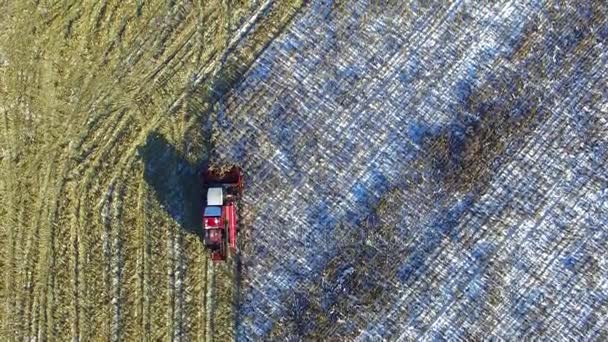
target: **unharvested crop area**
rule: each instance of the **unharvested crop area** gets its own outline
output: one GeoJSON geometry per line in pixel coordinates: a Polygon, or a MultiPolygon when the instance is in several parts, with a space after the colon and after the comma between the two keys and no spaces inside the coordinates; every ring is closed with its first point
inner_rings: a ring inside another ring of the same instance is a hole
{"type": "Polygon", "coordinates": [[[242,289],[238,337],[245,339],[284,341],[336,341],[534,340],[539,339],[606,340],[608,335],[608,228],[608,83],[608,29],[607,2],[517,1],[348,1],[343,7],[329,1],[312,1],[256,61],[243,81],[227,93],[214,151],[224,159],[241,161],[249,180],[244,196],[247,243],[242,250],[242,289]]]}
{"type": "Polygon", "coordinates": [[[211,149],[209,118],[213,116],[215,102],[246,71],[253,60],[281,30],[302,4],[298,1],[179,1],[137,0],[67,1],[0,1],[0,237],[2,244],[0,251],[1,340],[144,340],[228,340],[234,335],[233,308],[235,301],[234,264],[212,265],[197,236],[198,199],[195,168],[209,160],[211,149]]]}

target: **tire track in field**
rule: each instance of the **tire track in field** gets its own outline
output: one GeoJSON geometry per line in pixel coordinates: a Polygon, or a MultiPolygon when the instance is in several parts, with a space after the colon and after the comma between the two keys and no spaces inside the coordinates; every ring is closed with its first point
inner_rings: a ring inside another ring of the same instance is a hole
{"type": "Polygon", "coordinates": [[[166,263],[164,264],[168,285],[166,289],[168,298],[168,313],[166,316],[166,325],[168,328],[168,334],[171,340],[175,340],[175,304],[176,300],[175,289],[175,271],[174,267],[175,261],[175,254],[174,237],[176,233],[170,226],[165,230],[166,236],[165,240],[167,253],[166,263]]]}
{"type": "MultiPolygon", "coordinates": [[[[139,180],[136,198],[137,196],[136,237],[137,247],[136,256],[136,264],[135,268],[136,272],[136,294],[137,302],[132,304],[136,306],[136,314],[135,325],[140,328],[135,331],[145,331],[146,324],[145,320],[146,311],[145,313],[146,305],[145,301],[146,295],[146,283],[145,273],[147,269],[146,260],[146,246],[147,238],[146,234],[147,230],[145,215],[146,217],[146,200],[145,183],[139,180]]],[[[144,334],[134,336],[139,340],[144,340],[144,334]]]]}
{"type": "Polygon", "coordinates": [[[205,341],[209,342],[213,342],[214,336],[214,325],[215,297],[215,273],[214,264],[207,257],[206,270],[206,284],[205,317],[205,341]]]}
{"type": "Polygon", "coordinates": [[[150,204],[145,185],[145,182],[141,181],[140,186],[141,196],[143,200],[142,211],[142,228],[143,244],[142,257],[141,284],[142,298],[140,306],[142,315],[140,320],[144,339],[150,340],[150,334],[149,334],[151,325],[150,318],[150,298],[152,294],[150,282],[150,270],[151,266],[150,262],[151,256],[151,237],[150,230],[151,228],[148,224],[148,218],[151,216],[148,214],[150,204]]]}
{"type": "Polygon", "coordinates": [[[112,204],[113,217],[112,234],[112,241],[111,272],[112,276],[111,295],[111,303],[112,307],[111,316],[110,337],[112,341],[120,341],[122,333],[121,315],[122,313],[121,303],[122,299],[121,283],[123,271],[122,267],[123,261],[122,241],[123,227],[121,218],[122,210],[122,199],[125,190],[124,183],[117,184],[117,191],[115,199],[112,204]]]}
{"type": "MultiPolygon", "coordinates": [[[[15,287],[15,245],[16,241],[15,234],[15,228],[18,224],[12,214],[16,212],[16,196],[11,196],[6,202],[8,222],[3,223],[3,231],[6,231],[7,238],[5,243],[7,252],[2,263],[4,277],[3,294],[3,317],[7,318],[2,320],[3,331],[8,335],[8,333],[14,331],[13,327],[14,321],[8,317],[14,317],[15,302],[15,298],[12,294],[15,287]]],[[[8,117],[8,110],[3,108],[3,115],[5,130],[4,136],[8,143],[7,155],[8,159],[7,163],[14,169],[16,169],[16,150],[18,140],[16,135],[17,131],[13,128],[14,124],[8,117]]],[[[8,191],[16,191],[16,180],[14,175],[6,171],[7,176],[3,181],[8,191]]],[[[7,170],[11,170],[10,166],[7,170]]]]}
{"type": "Polygon", "coordinates": [[[197,332],[196,337],[196,341],[206,341],[207,315],[207,291],[208,287],[207,276],[207,270],[209,259],[203,250],[201,253],[200,248],[196,259],[198,267],[190,272],[201,276],[197,284],[198,296],[196,296],[193,305],[197,307],[197,318],[198,322],[194,326],[197,332]],[[199,272],[194,273],[195,270],[199,272]]]}
{"type": "MultiPolygon", "coordinates": [[[[13,192],[14,196],[6,201],[7,218],[8,224],[2,227],[7,236],[6,243],[7,254],[1,265],[7,267],[4,271],[5,278],[3,288],[6,323],[4,325],[6,332],[12,335],[23,332],[23,321],[14,317],[24,316],[24,307],[20,304],[27,300],[27,291],[20,291],[25,283],[26,276],[23,270],[23,264],[18,263],[26,254],[26,240],[28,235],[25,231],[26,209],[30,203],[27,192],[21,190],[23,183],[18,180],[18,174],[23,173],[24,166],[21,157],[28,152],[28,146],[22,146],[21,140],[25,138],[24,130],[28,128],[27,118],[31,115],[29,111],[29,97],[30,93],[26,88],[28,80],[25,75],[26,66],[16,67],[17,70],[8,69],[2,75],[6,80],[6,85],[13,85],[20,90],[14,104],[8,103],[2,105],[5,130],[4,136],[7,141],[6,148],[7,163],[9,167],[5,179],[7,190],[13,192]],[[9,118],[9,109],[11,113],[20,110],[24,111],[24,118],[9,118]]],[[[21,24],[16,27],[21,29],[21,24]]],[[[16,56],[21,56],[17,51],[16,56]]]]}
{"type": "Polygon", "coordinates": [[[24,273],[26,277],[25,283],[28,285],[28,295],[26,300],[21,305],[26,308],[25,315],[25,322],[28,324],[27,329],[23,329],[28,333],[28,336],[35,336],[35,323],[32,317],[34,308],[36,281],[37,275],[36,268],[39,258],[40,253],[39,249],[40,239],[40,227],[43,221],[43,213],[49,208],[44,205],[48,202],[49,185],[51,182],[51,177],[55,164],[55,157],[49,162],[46,170],[42,187],[40,191],[41,196],[38,201],[38,207],[35,211],[36,213],[35,220],[33,224],[33,228],[32,237],[27,239],[28,244],[26,248],[25,265],[24,273]]]}
{"type": "Polygon", "coordinates": [[[72,209],[70,228],[70,240],[71,256],[70,260],[72,299],[71,312],[71,333],[72,339],[80,339],[81,333],[80,335],[81,301],[81,275],[80,271],[81,259],[81,251],[80,246],[82,245],[80,233],[81,230],[79,214],[81,210],[81,203],[78,197],[74,197],[76,201],[71,209],[72,209]]]}
{"type": "Polygon", "coordinates": [[[47,272],[40,272],[45,275],[45,287],[42,291],[42,296],[44,296],[43,304],[40,309],[44,311],[43,318],[43,322],[45,326],[43,338],[47,336],[57,336],[58,330],[57,325],[57,297],[62,296],[58,291],[58,276],[61,269],[61,253],[61,245],[58,245],[58,232],[62,227],[61,221],[62,215],[60,204],[60,195],[66,187],[66,183],[67,168],[64,166],[56,187],[55,196],[56,200],[52,202],[51,209],[51,216],[49,222],[50,231],[48,241],[40,241],[42,249],[48,245],[50,249],[46,255],[45,261],[46,267],[41,264],[41,268],[47,272]]]}

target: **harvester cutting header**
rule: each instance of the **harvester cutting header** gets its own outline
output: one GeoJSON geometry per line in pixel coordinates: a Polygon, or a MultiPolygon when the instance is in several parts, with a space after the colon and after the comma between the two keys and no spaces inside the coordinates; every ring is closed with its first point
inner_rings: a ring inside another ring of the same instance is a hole
{"type": "Polygon", "coordinates": [[[221,261],[226,260],[229,250],[233,253],[236,252],[236,241],[238,228],[237,223],[237,202],[241,197],[243,185],[242,180],[242,173],[240,168],[235,165],[227,169],[213,169],[209,168],[201,172],[201,178],[203,185],[203,193],[206,197],[203,209],[203,239],[206,247],[211,250],[211,259],[214,261],[221,261]]]}

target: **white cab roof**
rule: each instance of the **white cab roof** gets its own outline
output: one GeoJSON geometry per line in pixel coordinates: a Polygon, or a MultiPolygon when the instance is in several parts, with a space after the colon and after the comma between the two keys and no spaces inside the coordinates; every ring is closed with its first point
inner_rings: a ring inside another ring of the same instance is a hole
{"type": "Polygon", "coordinates": [[[215,187],[213,188],[208,188],[207,195],[207,205],[210,206],[219,206],[223,205],[223,191],[221,187],[215,187]]]}

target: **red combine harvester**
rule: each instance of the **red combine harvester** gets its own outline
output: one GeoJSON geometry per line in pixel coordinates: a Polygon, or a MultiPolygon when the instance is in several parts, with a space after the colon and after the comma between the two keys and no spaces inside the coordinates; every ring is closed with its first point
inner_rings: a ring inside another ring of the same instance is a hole
{"type": "Polygon", "coordinates": [[[234,166],[226,170],[218,169],[206,169],[201,173],[201,177],[204,189],[204,193],[206,197],[203,212],[203,239],[205,244],[211,251],[211,257],[213,261],[219,261],[226,260],[228,253],[228,248],[234,253],[236,250],[237,220],[236,215],[236,201],[240,198],[242,191],[242,174],[239,167],[234,166]]]}

